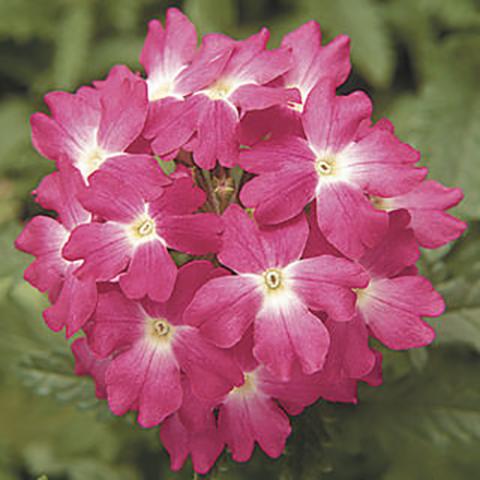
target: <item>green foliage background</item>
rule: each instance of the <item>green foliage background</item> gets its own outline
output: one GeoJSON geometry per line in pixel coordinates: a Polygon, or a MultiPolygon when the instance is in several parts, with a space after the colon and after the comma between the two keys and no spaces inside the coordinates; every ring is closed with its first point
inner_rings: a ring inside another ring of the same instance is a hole
{"type": "Polygon", "coordinates": [[[156,431],[143,431],[129,418],[116,419],[94,397],[90,380],[72,376],[72,360],[63,338],[48,331],[40,318],[46,300],[22,281],[21,274],[29,259],[13,250],[12,243],[24,221],[39,211],[28,195],[42,176],[52,170],[52,164],[35,153],[30,144],[28,116],[43,107],[42,95],[52,89],[70,89],[104,76],[113,64],[122,62],[136,69],[148,18],[163,17],[167,6],[181,6],[192,18],[202,33],[218,30],[240,38],[266,24],[272,31],[272,44],[277,44],[282,35],[312,17],[321,23],[326,40],[341,32],[351,36],[354,72],[342,91],[363,88],[375,99],[377,117],[387,115],[395,122],[399,136],[421,150],[433,177],[464,190],[467,198],[455,212],[471,224],[463,239],[437,252],[425,252],[420,268],[447,298],[448,312],[434,323],[439,336],[432,347],[407,353],[385,352],[385,385],[379,388],[362,388],[358,407],[320,403],[293,421],[294,430],[285,455],[275,462],[257,451],[251,463],[236,466],[225,456],[210,477],[215,479],[350,480],[459,480],[479,478],[480,460],[480,158],[480,5],[478,0],[186,0],[182,1],[140,0],[0,0],[0,480],[35,479],[45,474],[52,480],[192,479],[189,465],[179,474],[169,473],[167,456],[161,449],[156,431]]]}

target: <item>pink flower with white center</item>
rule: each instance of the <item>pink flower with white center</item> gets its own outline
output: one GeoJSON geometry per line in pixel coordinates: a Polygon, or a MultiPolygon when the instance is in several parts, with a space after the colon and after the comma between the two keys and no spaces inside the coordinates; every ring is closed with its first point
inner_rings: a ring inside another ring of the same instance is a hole
{"type": "Polygon", "coordinates": [[[183,99],[182,78],[180,74],[191,64],[197,49],[197,36],[195,27],[184,14],[175,8],[167,9],[165,29],[159,20],[153,20],[149,22],[148,32],[141,55],[140,60],[147,74],[148,97],[151,103],[171,97],[183,99]],[[180,94],[176,88],[178,83],[180,94]]]}
{"type": "Polygon", "coordinates": [[[141,134],[147,116],[148,102],[145,82],[131,73],[126,67],[115,67],[105,81],[98,83],[98,89],[83,87],[74,94],[63,92],[53,92],[46,95],[45,100],[51,112],[51,116],[41,113],[36,113],[31,117],[32,139],[35,148],[44,156],[57,162],[68,161],[80,170],[85,180],[109,158],[127,155],[127,149],[141,134]]]}
{"type": "MultiPolygon", "coordinates": [[[[143,134],[152,141],[152,146],[155,152],[163,158],[169,158],[175,156],[179,148],[187,142],[193,134],[195,129],[195,122],[185,105],[184,97],[191,94],[196,85],[191,81],[199,76],[194,74],[200,66],[200,78],[202,71],[209,67],[214,68],[216,63],[220,63],[221,68],[226,61],[229,51],[225,53],[225,58],[209,58],[211,65],[207,62],[205,54],[198,55],[195,64],[190,68],[197,51],[197,35],[194,25],[178,10],[174,8],[167,9],[165,29],[158,20],[152,20],[149,24],[149,29],[141,55],[140,62],[144,67],[147,74],[147,81],[149,104],[149,110],[147,120],[143,134]]],[[[208,78],[203,81],[208,83],[208,78]]]]}
{"type": "Polygon", "coordinates": [[[76,273],[79,278],[93,278],[98,281],[111,281],[119,275],[119,283],[124,292],[130,299],[139,299],[147,295],[153,300],[164,301],[171,295],[178,270],[167,248],[198,255],[217,251],[221,243],[222,221],[217,215],[208,213],[194,213],[205,201],[205,193],[194,185],[191,178],[181,177],[172,181],[164,176],[155,160],[149,157],[139,157],[128,161],[129,170],[121,181],[121,170],[117,172],[118,161],[111,161],[90,177],[90,187],[79,197],[86,209],[105,221],[82,225],[74,230],[63,251],[64,256],[71,260],[84,260],[76,273]]]}
{"type": "Polygon", "coordinates": [[[86,338],[78,338],[72,343],[71,348],[75,361],[75,374],[79,376],[91,376],[95,383],[95,391],[97,399],[106,399],[107,395],[105,381],[105,373],[112,359],[99,357],[89,348],[86,338]]]}
{"type": "Polygon", "coordinates": [[[423,248],[438,248],[458,238],[466,230],[466,223],[445,212],[455,206],[463,199],[463,192],[458,188],[448,188],[433,180],[426,180],[417,187],[406,194],[391,198],[372,197],[371,200],[375,207],[383,210],[390,211],[401,209],[407,209],[411,218],[409,226],[414,232],[416,239],[423,248]]]}
{"type": "Polygon", "coordinates": [[[114,356],[106,372],[105,378],[109,407],[115,415],[122,415],[131,409],[139,411],[138,422],[145,427],[151,427],[158,424],[181,407],[183,395],[181,378],[184,374],[189,380],[193,391],[197,396],[208,399],[220,398],[235,385],[240,385],[243,379],[236,363],[227,351],[218,348],[204,339],[197,328],[184,324],[182,317],[185,308],[200,285],[209,279],[225,273],[220,269],[215,269],[208,261],[194,261],[180,268],[173,295],[164,303],[156,303],[147,300],[140,302],[130,300],[115,286],[100,294],[93,324],[87,331],[90,346],[95,353],[102,357],[114,356]]]}
{"type": "Polygon", "coordinates": [[[293,365],[298,359],[304,372],[310,374],[322,368],[329,345],[328,332],[320,319],[311,313],[310,309],[324,311],[335,320],[348,321],[355,312],[355,295],[351,289],[366,287],[368,280],[362,268],[351,261],[327,255],[305,260],[300,260],[308,234],[308,226],[303,215],[287,223],[273,228],[259,229],[239,206],[231,205],[224,214],[225,229],[223,246],[218,255],[220,262],[238,274],[211,280],[198,291],[185,315],[185,320],[190,324],[199,326],[203,334],[219,347],[228,348],[238,343],[250,325],[254,325],[254,355],[258,361],[283,380],[288,380],[293,365]]]}
{"type": "MultiPolygon", "coordinates": [[[[411,268],[419,258],[418,246],[412,231],[408,226],[410,218],[406,211],[401,210],[389,213],[389,228],[381,243],[368,251],[358,260],[370,277],[369,286],[357,290],[357,314],[368,328],[370,334],[392,349],[399,350],[425,346],[432,342],[435,335],[433,330],[421,317],[436,317],[443,313],[445,306],[442,298],[427,279],[418,275],[411,268]]],[[[332,253],[331,248],[325,249],[327,242],[323,240],[315,244],[311,242],[307,251],[309,255],[317,256],[327,252],[332,253]]],[[[315,238],[321,238],[321,234],[318,230],[315,238]]]]}
{"type": "Polygon", "coordinates": [[[262,28],[260,32],[242,41],[234,41],[224,36],[216,34],[210,36],[210,41],[221,47],[231,50],[231,54],[223,69],[219,71],[215,79],[188,99],[187,104],[191,106],[197,121],[197,133],[191,146],[193,150],[195,162],[201,167],[207,169],[213,168],[217,160],[224,166],[230,167],[236,164],[239,149],[238,130],[241,116],[249,111],[265,109],[271,106],[298,100],[298,91],[266,85],[289,69],[291,57],[289,49],[266,50],[269,34],[268,30],[262,28]]]}
{"type": "Polygon", "coordinates": [[[367,199],[367,195],[389,197],[406,193],[419,184],[426,174],[426,169],[413,167],[419,158],[418,152],[400,141],[388,130],[381,127],[367,127],[371,113],[371,102],[363,92],[356,92],[346,96],[336,97],[334,85],[330,80],[319,83],[309,95],[302,118],[306,139],[297,136],[288,136],[257,144],[251,149],[242,151],[240,163],[243,169],[259,175],[243,187],[240,197],[244,205],[255,209],[255,217],[260,223],[272,225],[285,221],[299,214],[309,202],[315,199],[317,204],[317,220],[320,228],[328,241],[350,258],[359,258],[367,248],[373,247],[381,240],[388,226],[388,217],[386,212],[375,209],[367,199]]]}
{"type": "Polygon", "coordinates": [[[160,438],[171,459],[171,470],[176,471],[181,469],[190,454],[194,471],[200,474],[206,474],[212,467],[224,448],[224,443],[218,431],[214,414],[214,407],[218,401],[206,400],[194,395],[186,379],[183,379],[183,403],[179,410],[164,421],[160,428],[160,438]]]}
{"type": "Polygon", "coordinates": [[[248,112],[241,122],[240,139],[241,145],[253,145],[268,135],[271,138],[292,134],[303,136],[303,130],[301,120],[301,115],[306,99],[313,88],[321,79],[330,78],[337,87],[345,82],[351,69],[350,58],[350,39],[344,35],[340,35],[327,45],[321,46],[321,33],[319,24],[314,21],[309,21],[284,37],[281,46],[292,51],[292,66],[278,81],[287,88],[295,88],[299,90],[300,94],[298,101],[293,101],[286,105],[275,106],[264,110],[248,112]]]}
{"type": "Polygon", "coordinates": [[[291,427],[287,413],[294,415],[300,414],[303,408],[314,403],[319,397],[316,385],[312,380],[312,376],[303,374],[299,368],[295,368],[289,382],[281,382],[264,367],[257,364],[251,353],[252,343],[251,332],[248,332],[240,344],[235,347],[235,355],[243,371],[244,379],[243,384],[232,389],[222,400],[218,413],[218,427],[221,437],[229,449],[235,461],[244,462],[250,460],[256,442],[269,457],[278,458],[284,450],[286,441],[291,432],[291,427]]]}
{"type": "Polygon", "coordinates": [[[46,209],[53,210],[59,214],[57,219],[45,216],[36,216],[26,226],[15,242],[16,248],[24,252],[34,255],[36,259],[25,271],[24,278],[33,286],[42,292],[47,292],[52,305],[43,312],[48,327],[55,331],[59,331],[65,327],[67,337],[71,336],[79,330],[94,312],[97,296],[97,287],[94,279],[79,279],[74,274],[80,263],[66,260],[62,255],[62,250],[73,229],[90,221],[90,214],[82,208],[76,196],[85,188],[79,172],[67,163],[60,163],[60,170],[45,177],[35,191],[37,202],[46,209]]]}
{"type": "MultiPolygon", "coordinates": [[[[292,67],[281,77],[288,88],[299,88],[303,104],[312,90],[321,79],[328,78],[332,79],[336,88],[345,82],[351,70],[350,57],[350,39],[344,35],[339,35],[331,42],[325,46],[321,45],[321,34],[320,25],[314,21],[309,21],[285,36],[282,42],[283,47],[291,49],[293,58],[292,67]]],[[[297,110],[303,111],[302,104],[298,104],[297,110]]]]}

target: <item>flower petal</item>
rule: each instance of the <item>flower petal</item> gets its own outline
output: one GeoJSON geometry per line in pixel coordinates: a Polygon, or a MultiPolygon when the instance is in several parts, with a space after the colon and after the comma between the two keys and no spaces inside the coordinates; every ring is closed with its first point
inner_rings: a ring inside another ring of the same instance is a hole
{"type": "Polygon", "coordinates": [[[357,259],[362,256],[366,249],[374,247],[383,237],[388,227],[388,215],[384,212],[375,209],[364,196],[362,192],[353,185],[343,182],[327,182],[321,185],[317,195],[317,220],[320,229],[327,239],[333,245],[345,255],[351,258],[357,259]]]}
{"type": "Polygon", "coordinates": [[[108,281],[114,278],[125,269],[128,264],[132,251],[132,247],[125,235],[123,227],[118,224],[111,222],[105,223],[97,223],[83,224],[74,229],[68,241],[63,248],[63,254],[66,259],[71,260],[85,260],[82,264],[75,274],[80,278],[85,278],[89,276],[99,281],[108,281]]]}
{"type": "Polygon", "coordinates": [[[177,273],[177,268],[173,260],[170,256],[165,246],[158,240],[153,240],[139,245],[133,250],[131,260],[127,271],[120,276],[119,282],[122,289],[126,296],[131,299],[140,299],[147,296],[153,300],[160,302],[166,301],[170,296],[173,290],[177,273]]]}
{"type": "Polygon", "coordinates": [[[329,337],[327,330],[319,318],[310,313],[305,305],[294,297],[278,303],[273,303],[259,312],[255,320],[254,329],[254,338],[255,344],[253,352],[257,360],[281,380],[286,381],[290,379],[293,366],[296,358],[300,363],[304,372],[310,374],[320,370],[323,366],[328,349],[329,337]]]}
{"type": "Polygon", "coordinates": [[[286,270],[286,276],[291,280],[293,289],[306,303],[311,309],[324,311],[333,319],[337,321],[347,321],[351,319],[355,312],[356,295],[352,292],[352,288],[363,288],[368,285],[369,277],[360,265],[343,258],[326,255],[322,256],[301,260],[290,265],[286,270]]]}
{"type": "Polygon", "coordinates": [[[406,211],[403,210],[389,213],[389,228],[381,242],[371,249],[367,250],[360,260],[361,265],[368,271],[371,277],[392,277],[397,275],[404,269],[415,264],[420,256],[420,252],[412,230],[407,228],[410,221],[410,217],[406,211]]]}
{"type": "Polygon", "coordinates": [[[230,352],[218,348],[207,341],[199,332],[197,328],[191,327],[177,327],[173,347],[177,359],[182,370],[188,377],[194,394],[202,398],[211,399],[218,399],[225,395],[235,386],[243,384],[243,375],[230,352]]]}
{"type": "Polygon", "coordinates": [[[217,252],[220,248],[222,243],[221,235],[223,230],[223,223],[221,217],[212,213],[199,213],[190,215],[176,215],[160,217],[155,217],[157,230],[159,234],[165,241],[168,247],[194,255],[200,255],[217,252]]]}
{"type": "Polygon", "coordinates": [[[255,441],[259,444],[263,451],[272,458],[279,458],[285,447],[286,439],[290,435],[291,429],[288,418],[272,399],[258,395],[247,397],[230,398],[219,410],[218,425],[221,434],[232,454],[232,458],[238,462],[248,461],[252,455],[255,441]]]}
{"type": "Polygon", "coordinates": [[[64,280],[59,295],[52,306],[45,310],[44,317],[47,324],[53,331],[58,331],[66,326],[66,337],[68,338],[75,334],[90,318],[93,314],[95,310],[97,299],[97,291],[96,282],[92,279],[79,280],[71,271],[64,280]]]}
{"type": "Polygon", "coordinates": [[[255,217],[261,224],[278,224],[297,216],[315,196],[315,190],[318,180],[312,164],[311,168],[293,164],[279,171],[261,175],[249,181],[241,190],[240,198],[245,207],[254,208],[255,217]]]}
{"type": "Polygon", "coordinates": [[[403,195],[388,200],[388,205],[394,208],[405,208],[409,211],[411,218],[410,226],[414,231],[415,235],[421,246],[428,248],[437,248],[459,237],[467,227],[465,223],[448,214],[444,211],[457,205],[463,198],[463,194],[461,190],[457,188],[448,188],[432,180],[426,180],[420,184],[417,188],[403,195]]]}
{"type": "Polygon", "coordinates": [[[106,377],[108,400],[110,408],[115,415],[122,415],[131,409],[138,402],[138,421],[144,428],[149,428],[159,424],[168,416],[180,408],[182,401],[182,389],[180,379],[180,373],[174,357],[171,352],[150,347],[147,342],[139,341],[130,349],[121,353],[113,359],[106,372],[106,377]]]}
{"type": "Polygon", "coordinates": [[[133,74],[126,69],[117,69],[115,73],[110,75],[102,85],[100,101],[102,114],[98,132],[98,143],[106,152],[122,152],[140,135],[146,120],[148,105],[146,82],[133,74]]]}
{"type": "Polygon", "coordinates": [[[360,124],[366,119],[370,118],[372,111],[372,105],[370,100],[364,92],[358,91],[346,96],[336,96],[335,84],[330,78],[317,83],[317,85],[311,92],[307,98],[302,119],[303,125],[308,141],[318,153],[325,152],[331,152],[336,153],[341,151],[353,141],[360,124]]]}
{"type": "Polygon", "coordinates": [[[433,341],[434,335],[433,329],[419,317],[424,316],[438,316],[443,312],[445,305],[440,295],[436,292],[425,278],[418,276],[405,276],[391,279],[380,279],[372,281],[368,289],[360,294],[358,305],[359,311],[373,334],[377,338],[388,347],[397,350],[419,347],[427,345],[433,341]]]}
{"type": "Polygon", "coordinates": [[[192,302],[184,314],[184,320],[187,324],[199,326],[202,334],[216,345],[223,348],[228,348],[237,343],[254,320],[261,303],[261,297],[256,280],[246,276],[239,275],[237,276],[225,276],[211,280],[198,290],[192,302]]]}
{"type": "Polygon", "coordinates": [[[258,228],[252,220],[241,208],[232,204],[225,212],[223,216],[225,227],[223,238],[223,245],[218,258],[223,264],[240,273],[262,273],[269,268],[281,268],[298,259],[302,254],[308,234],[308,225],[303,214],[279,226],[258,228]]]}
{"type": "Polygon", "coordinates": [[[238,136],[237,132],[239,121],[239,115],[234,106],[222,100],[210,100],[205,94],[200,94],[192,96],[187,102],[193,103],[198,116],[197,136],[194,148],[194,160],[202,169],[211,169],[215,166],[217,159],[224,167],[232,167],[237,163],[239,147],[238,136]]]}

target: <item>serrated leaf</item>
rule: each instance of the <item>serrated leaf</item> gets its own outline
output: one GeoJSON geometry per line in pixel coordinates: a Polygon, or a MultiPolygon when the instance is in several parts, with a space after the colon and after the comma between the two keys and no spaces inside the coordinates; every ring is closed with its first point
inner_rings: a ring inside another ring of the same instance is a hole
{"type": "MultiPolygon", "coordinates": [[[[474,445],[480,445],[480,379],[478,375],[478,359],[469,358],[469,363],[460,355],[443,355],[439,350],[432,350],[427,366],[421,371],[398,380],[388,381],[379,389],[360,389],[360,404],[354,407],[336,407],[338,422],[330,427],[335,451],[341,462],[348,460],[348,456],[363,458],[362,472],[368,472],[371,467],[389,474],[381,479],[420,478],[409,474],[409,466],[402,469],[398,463],[414,457],[421,461],[424,478],[448,478],[435,475],[438,464],[424,462],[418,458],[419,453],[431,448],[445,461],[444,469],[466,464],[471,461],[474,445]],[[401,470],[405,477],[397,476],[401,470]]],[[[344,463],[340,463],[339,479],[352,477],[342,476],[344,463]]],[[[359,478],[377,478],[374,474],[359,478]]]]}
{"type": "Polygon", "coordinates": [[[94,407],[99,403],[95,396],[93,382],[90,377],[78,376],[74,374],[74,365],[72,356],[62,351],[57,353],[56,351],[43,354],[36,354],[25,357],[19,366],[20,374],[24,384],[31,389],[38,395],[43,396],[52,396],[58,401],[77,405],[79,408],[86,409],[94,407]]]}

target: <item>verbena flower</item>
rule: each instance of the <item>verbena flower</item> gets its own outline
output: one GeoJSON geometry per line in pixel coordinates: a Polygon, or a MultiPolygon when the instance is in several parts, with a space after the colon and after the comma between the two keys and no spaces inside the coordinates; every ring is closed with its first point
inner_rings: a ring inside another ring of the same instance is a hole
{"type": "Polygon", "coordinates": [[[28,222],[15,245],[36,258],[25,272],[25,279],[50,298],[51,306],[43,312],[48,328],[79,336],[71,345],[77,375],[92,376],[98,399],[105,399],[117,416],[134,410],[142,427],[160,426],[160,438],[170,456],[172,470],[179,470],[190,455],[195,472],[208,473],[225,447],[236,461],[248,461],[256,443],[270,457],[280,457],[291,432],[290,418],[320,399],[336,402],[358,403],[358,383],[382,384],[382,355],[371,346],[372,337],[394,350],[422,347],[434,341],[434,331],[423,318],[441,315],[445,303],[427,279],[418,274],[419,247],[436,248],[458,238],[467,226],[446,211],[461,201],[463,192],[426,178],[427,168],[417,166],[421,154],[397,138],[388,119],[371,122],[372,102],[363,91],[339,96],[336,91],[350,73],[349,38],[342,35],[322,47],[319,24],[311,21],[285,36],[279,49],[267,50],[268,32],[266,28],[242,41],[219,34],[206,34],[199,42],[194,25],[177,9],[168,9],[165,24],[152,20],[140,58],[145,77],[117,64],[105,78],[73,93],[53,92],[44,97],[51,114],[35,113],[31,118],[33,144],[41,154],[54,162],[58,170],[44,178],[34,193],[39,204],[54,216],[39,215],[28,222]],[[164,160],[174,160],[176,171],[167,175],[164,160]]]}

